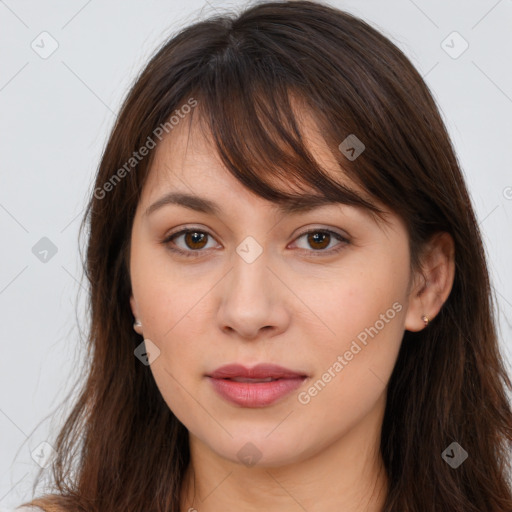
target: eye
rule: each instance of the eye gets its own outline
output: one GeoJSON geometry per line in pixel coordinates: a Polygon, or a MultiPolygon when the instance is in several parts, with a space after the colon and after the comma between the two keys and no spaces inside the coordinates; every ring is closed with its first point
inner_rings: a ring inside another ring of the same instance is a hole
{"type": "MultiPolygon", "coordinates": [[[[171,251],[187,257],[198,257],[206,249],[213,248],[208,246],[208,238],[214,238],[207,232],[202,230],[190,228],[186,228],[181,230],[166,237],[162,242],[171,251]],[[175,242],[181,239],[184,245],[175,242]]],[[[316,256],[329,255],[341,251],[345,245],[349,243],[349,239],[336,232],[329,229],[311,229],[298,236],[295,240],[299,240],[305,237],[307,243],[312,249],[303,249],[311,255],[316,256]],[[335,239],[341,242],[326,250],[335,239]]]]}
{"type": "Polygon", "coordinates": [[[342,250],[345,245],[349,243],[349,240],[340,234],[334,231],[325,229],[311,229],[298,236],[297,241],[305,237],[306,242],[313,250],[305,249],[314,256],[319,256],[336,253],[342,250]],[[341,242],[327,250],[324,250],[335,240],[341,242]]]}
{"type": "Polygon", "coordinates": [[[168,247],[172,251],[188,257],[194,257],[199,256],[202,249],[207,248],[207,239],[212,236],[207,232],[201,230],[188,228],[190,229],[184,229],[165,238],[162,243],[168,247]],[[182,238],[185,245],[183,249],[180,245],[175,243],[175,240],[178,240],[182,238]]]}

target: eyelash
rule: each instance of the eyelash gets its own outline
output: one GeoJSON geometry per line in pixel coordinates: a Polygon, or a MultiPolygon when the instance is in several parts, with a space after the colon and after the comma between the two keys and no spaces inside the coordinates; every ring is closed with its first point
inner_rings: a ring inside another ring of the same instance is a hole
{"type": "MultiPolygon", "coordinates": [[[[334,236],[338,241],[343,242],[328,250],[313,250],[309,251],[306,249],[301,249],[311,253],[311,256],[318,257],[335,254],[341,251],[349,243],[349,240],[336,232],[328,229],[323,229],[313,228],[298,235],[295,241],[306,235],[312,233],[326,233],[334,236]]],[[[167,247],[171,251],[187,257],[200,257],[202,253],[207,252],[204,250],[188,250],[178,249],[170,245],[170,243],[173,239],[185,234],[192,232],[204,234],[213,238],[211,234],[206,231],[193,228],[186,228],[174,233],[172,233],[160,242],[167,247]]]]}

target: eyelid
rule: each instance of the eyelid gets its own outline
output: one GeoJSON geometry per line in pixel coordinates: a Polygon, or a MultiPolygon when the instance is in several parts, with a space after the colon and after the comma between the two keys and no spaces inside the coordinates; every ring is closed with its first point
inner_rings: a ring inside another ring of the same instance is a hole
{"type": "Polygon", "coordinates": [[[310,233],[319,233],[317,232],[327,233],[334,236],[338,241],[339,243],[333,247],[327,250],[323,250],[303,249],[299,248],[298,250],[314,257],[327,257],[336,254],[342,250],[344,246],[350,243],[350,238],[348,235],[342,234],[335,230],[330,228],[322,227],[311,227],[304,231],[300,231],[295,237],[293,241],[294,242],[306,235],[310,233]]]}
{"type": "MultiPolygon", "coordinates": [[[[350,235],[341,233],[332,228],[312,226],[303,231],[299,231],[294,237],[292,243],[310,233],[324,232],[334,236],[340,243],[328,250],[311,250],[299,248],[296,250],[315,256],[325,256],[332,255],[340,251],[347,244],[351,243],[351,239],[350,235]]],[[[161,243],[166,246],[173,252],[183,255],[186,257],[199,257],[203,253],[209,252],[209,250],[202,249],[200,250],[185,250],[180,248],[172,247],[169,245],[173,238],[195,231],[201,233],[203,233],[210,237],[215,239],[215,236],[207,229],[195,226],[189,226],[185,225],[165,235],[161,243]]]]}
{"type": "Polygon", "coordinates": [[[215,239],[214,235],[212,235],[210,231],[196,226],[189,226],[185,225],[165,235],[161,243],[173,252],[186,256],[193,256],[191,257],[199,256],[203,253],[208,252],[207,250],[186,250],[170,246],[172,239],[176,237],[181,236],[189,232],[196,232],[203,233],[212,238],[215,239]]]}

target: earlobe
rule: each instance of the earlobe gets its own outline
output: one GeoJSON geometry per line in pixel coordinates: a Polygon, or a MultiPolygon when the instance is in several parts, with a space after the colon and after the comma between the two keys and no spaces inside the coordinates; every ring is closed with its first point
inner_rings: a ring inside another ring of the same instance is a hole
{"type": "Polygon", "coordinates": [[[142,326],[142,324],[140,320],[136,319],[135,320],[133,324],[133,328],[138,334],[143,335],[142,326]]]}
{"type": "Polygon", "coordinates": [[[130,304],[132,312],[134,319],[133,328],[138,334],[143,335],[142,326],[142,324],[138,317],[138,308],[135,300],[132,293],[130,297],[130,304]]]}
{"type": "Polygon", "coordinates": [[[405,324],[405,329],[414,332],[420,331],[427,326],[437,315],[450,294],[453,284],[455,273],[454,244],[452,237],[445,231],[434,235],[424,250],[421,265],[421,269],[415,277],[409,296],[409,304],[405,324]]]}

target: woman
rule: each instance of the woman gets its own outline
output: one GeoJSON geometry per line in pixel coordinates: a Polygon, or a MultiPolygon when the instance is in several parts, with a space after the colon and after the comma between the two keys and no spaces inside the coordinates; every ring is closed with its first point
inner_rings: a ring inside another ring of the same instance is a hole
{"type": "Polygon", "coordinates": [[[90,228],[85,271],[91,286],[91,359],[85,386],[55,445],[58,455],[54,463],[55,493],[30,502],[46,510],[127,511],[299,510],[511,512],[510,461],[512,414],[506,392],[512,388],[499,353],[487,267],[478,225],[450,140],[427,86],[400,50],[366,23],[346,13],[318,3],[300,2],[257,4],[234,18],[220,16],[192,25],[165,44],[147,66],[130,91],[106,147],[83,225],[90,228]]]}

